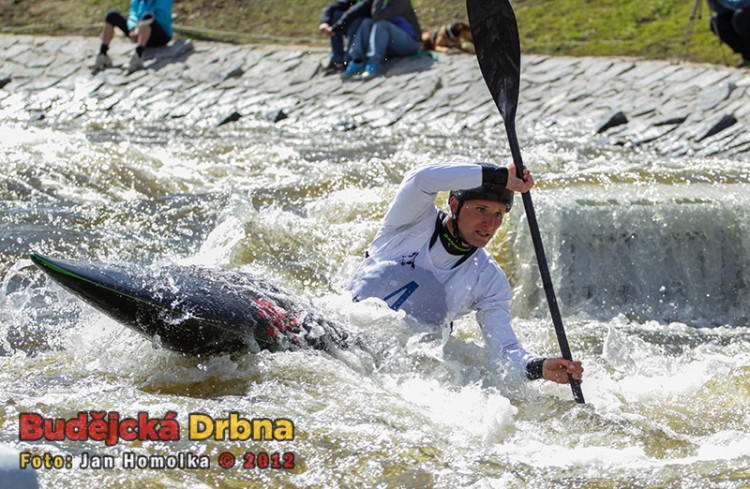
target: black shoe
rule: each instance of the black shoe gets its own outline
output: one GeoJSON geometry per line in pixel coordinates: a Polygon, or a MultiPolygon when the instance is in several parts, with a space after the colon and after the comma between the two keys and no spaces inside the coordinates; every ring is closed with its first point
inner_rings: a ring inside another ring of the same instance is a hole
{"type": "Polygon", "coordinates": [[[324,74],[326,76],[344,72],[346,65],[344,62],[337,62],[331,61],[328,65],[324,70],[324,74]]]}

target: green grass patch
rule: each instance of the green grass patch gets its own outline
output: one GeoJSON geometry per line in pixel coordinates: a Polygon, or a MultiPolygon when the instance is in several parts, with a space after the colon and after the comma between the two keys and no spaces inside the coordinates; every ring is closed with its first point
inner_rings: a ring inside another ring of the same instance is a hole
{"type": "MultiPolygon", "coordinates": [[[[708,27],[710,12],[705,2],[688,0],[518,0],[513,2],[518,20],[522,50],[526,53],[563,56],[630,56],[648,59],[674,59],[735,65],[741,59],[726,46],[721,46],[708,27]],[[702,18],[690,19],[695,5],[702,18]]],[[[305,44],[325,46],[327,42],[317,34],[318,17],[328,0],[175,0],[174,7],[176,33],[178,37],[246,43],[266,43],[305,44]]],[[[0,0],[0,28],[5,33],[62,34],[98,35],[105,12],[111,9],[126,12],[129,0],[0,0]]],[[[429,30],[446,23],[467,19],[464,0],[412,0],[424,30],[429,30]]]]}

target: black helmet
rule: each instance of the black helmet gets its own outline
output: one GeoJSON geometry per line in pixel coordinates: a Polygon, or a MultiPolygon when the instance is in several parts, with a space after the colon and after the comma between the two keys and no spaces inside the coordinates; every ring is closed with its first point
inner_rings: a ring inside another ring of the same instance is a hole
{"type": "Polygon", "coordinates": [[[510,211],[513,203],[514,193],[513,191],[495,184],[485,184],[481,186],[469,189],[459,190],[450,192],[450,196],[455,196],[462,205],[466,201],[480,199],[503,203],[506,205],[506,212],[510,211]]]}
{"type": "Polygon", "coordinates": [[[514,192],[506,188],[508,176],[507,169],[498,166],[491,163],[482,162],[478,164],[482,167],[482,185],[474,188],[450,191],[450,196],[455,196],[458,200],[461,208],[465,201],[479,199],[492,201],[506,204],[506,212],[510,211],[513,202],[514,192]]]}

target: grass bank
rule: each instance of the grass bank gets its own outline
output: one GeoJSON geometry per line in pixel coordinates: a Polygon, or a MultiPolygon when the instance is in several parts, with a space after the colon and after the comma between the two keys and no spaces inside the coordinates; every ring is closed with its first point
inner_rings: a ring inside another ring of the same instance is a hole
{"type": "MultiPolygon", "coordinates": [[[[515,0],[514,4],[521,34],[522,51],[526,53],[579,56],[630,56],[653,59],[681,59],[691,61],[735,65],[740,60],[727,46],[720,46],[708,27],[710,12],[704,0],[648,0],[515,0]],[[690,20],[695,9],[702,17],[690,20]]],[[[175,27],[178,37],[245,43],[278,43],[326,45],[317,33],[318,18],[322,9],[329,0],[174,0],[175,27]]],[[[110,9],[126,11],[130,0],[0,0],[0,30],[5,33],[98,35],[104,13],[110,9]]],[[[425,30],[453,21],[466,19],[464,0],[412,0],[425,30]]]]}

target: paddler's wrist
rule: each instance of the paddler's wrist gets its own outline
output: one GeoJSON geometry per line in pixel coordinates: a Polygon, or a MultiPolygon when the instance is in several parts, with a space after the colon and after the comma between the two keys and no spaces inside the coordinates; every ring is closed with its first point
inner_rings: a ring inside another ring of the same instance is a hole
{"type": "Polygon", "coordinates": [[[509,177],[508,169],[504,167],[498,167],[494,165],[486,163],[479,163],[482,169],[482,186],[497,186],[501,188],[507,188],[509,177]]]}
{"type": "Polygon", "coordinates": [[[530,361],[526,366],[526,376],[528,380],[538,380],[543,378],[543,365],[546,358],[537,358],[530,361]]]}

